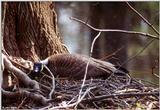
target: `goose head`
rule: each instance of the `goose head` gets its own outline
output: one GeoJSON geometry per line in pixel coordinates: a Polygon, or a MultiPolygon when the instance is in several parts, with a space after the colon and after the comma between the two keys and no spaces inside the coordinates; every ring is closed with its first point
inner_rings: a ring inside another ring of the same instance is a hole
{"type": "Polygon", "coordinates": [[[38,73],[42,71],[44,67],[44,65],[48,65],[48,62],[49,58],[46,58],[46,59],[39,62],[35,62],[33,68],[33,72],[38,73]]]}

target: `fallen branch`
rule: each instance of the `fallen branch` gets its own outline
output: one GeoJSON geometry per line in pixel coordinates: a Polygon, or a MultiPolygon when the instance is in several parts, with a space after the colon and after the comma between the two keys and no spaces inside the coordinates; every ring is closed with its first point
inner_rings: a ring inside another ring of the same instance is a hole
{"type": "Polygon", "coordinates": [[[159,37],[146,33],[133,31],[122,30],[116,29],[100,29],[96,28],[81,20],[73,17],[70,17],[70,19],[81,23],[92,29],[96,31],[103,32],[116,32],[130,34],[141,35],[146,37],[153,38],[159,40],[159,37]]]}

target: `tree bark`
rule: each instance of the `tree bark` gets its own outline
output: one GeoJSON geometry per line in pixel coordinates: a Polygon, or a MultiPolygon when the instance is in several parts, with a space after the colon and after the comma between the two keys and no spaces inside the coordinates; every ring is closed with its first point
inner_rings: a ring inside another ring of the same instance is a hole
{"type": "MultiPolygon", "coordinates": [[[[59,35],[57,27],[57,18],[56,13],[54,10],[54,4],[51,2],[2,2],[2,46],[2,50],[7,52],[9,56],[20,57],[26,60],[29,60],[33,62],[36,62],[40,60],[44,59],[49,56],[52,55],[60,53],[66,53],[68,52],[66,48],[64,47],[60,36],[59,35]]],[[[3,71],[3,78],[2,87],[7,89],[8,85],[8,78],[9,72],[6,70],[7,68],[3,71]]],[[[10,71],[13,72],[15,71],[10,71]]]]}
{"type": "Polygon", "coordinates": [[[51,2],[7,2],[6,9],[4,25],[4,37],[3,39],[4,47],[8,54],[12,56],[21,57],[27,60],[36,61],[40,60],[38,59],[43,59],[51,55],[61,53],[65,53],[68,51],[67,50],[63,45],[62,41],[59,35],[57,27],[57,18],[56,14],[54,10],[54,4],[51,2]]]}

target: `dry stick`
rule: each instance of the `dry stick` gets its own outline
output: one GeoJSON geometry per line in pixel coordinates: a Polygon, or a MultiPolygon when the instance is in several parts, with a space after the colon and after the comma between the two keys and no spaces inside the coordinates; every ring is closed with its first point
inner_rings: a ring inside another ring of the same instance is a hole
{"type": "Polygon", "coordinates": [[[18,106],[17,108],[20,109],[20,107],[23,107],[21,106],[25,103],[24,102],[27,98],[26,96],[18,106]]]}
{"type": "MultiPolygon", "coordinates": [[[[69,104],[57,106],[50,108],[50,110],[61,109],[65,109],[73,107],[77,105],[77,102],[71,104],[67,105],[69,104]]],[[[91,90],[97,88],[95,87],[90,87],[92,88],[88,88],[85,92],[84,94],[80,99],[79,101],[78,99],[78,103],[80,103],[88,92],[91,90]]]]}
{"type": "Polygon", "coordinates": [[[79,94],[78,101],[77,99],[77,103],[76,107],[78,105],[80,101],[79,101],[81,98],[82,89],[83,89],[85,82],[88,71],[88,68],[90,61],[93,51],[93,48],[96,40],[97,40],[101,33],[101,31],[100,31],[95,38],[94,38],[92,43],[91,46],[89,58],[86,66],[85,73],[81,87],[79,94]]]}
{"type": "Polygon", "coordinates": [[[75,109],[77,105],[81,102],[86,95],[91,89],[95,89],[96,88],[96,86],[94,87],[89,88],[85,91],[85,93],[80,97],[80,99],[78,100],[78,102],[76,102],[75,109]],[[78,103],[78,104],[77,103],[78,103]]]}
{"type": "MultiPolygon", "coordinates": [[[[52,78],[52,88],[49,94],[49,97],[51,100],[52,96],[52,95],[55,90],[55,78],[53,74],[50,70],[45,64],[44,66],[50,74],[52,78]]],[[[40,62],[40,59],[39,60],[40,62]]]]}
{"type": "Polygon", "coordinates": [[[49,94],[49,97],[51,100],[52,96],[52,95],[55,90],[55,79],[53,74],[45,64],[44,66],[50,74],[52,77],[52,88],[49,94]]]}
{"type": "Polygon", "coordinates": [[[160,76],[154,73],[152,74],[158,78],[160,78],[160,76]]]}
{"type": "Polygon", "coordinates": [[[140,96],[145,96],[154,95],[152,96],[157,95],[159,95],[159,92],[144,92],[142,93],[128,93],[118,94],[104,95],[100,96],[96,96],[93,98],[87,99],[87,98],[82,100],[82,102],[90,102],[102,100],[108,98],[114,98],[115,96],[118,97],[127,97],[125,98],[129,97],[140,96]]]}
{"type": "Polygon", "coordinates": [[[104,60],[109,58],[114,55],[115,55],[121,50],[123,50],[121,49],[125,47],[121,47],[112,53],[108,55],[101,58],[100,59],[100,60],[104,60]]]}
{"type": "Polygon", "coordinates": [[[141,78],[135,78],[135,80],[139,80],[147,83],[153,86],[154,84],[154,86],[158,86],[160,85],[153,82],[151,82],[147,80],[145,80],[141,78]]]}
{"type": "MultiPolygon", "coordinates": [[[[100,106],[99,108],[95,102],[92,102],[93,106],[94,105],[96,109],[100,108],[100,106]]],[[[89,95],[90,91],[88,94],[89,98],[92,98],[90,94],[89,95]]]]}
{"type": "Polygon", "coordinates": [[[154,31],[155,32],[159,35],[159,33],[153,25],[146,19],[135,9],[127,2],[126,1],[127,5],[131,8],[129,9],[133,10],[141,19],[151,27],[154,31]]]}
{"type": "Polygon", "coordinates": [[[68,105],[73,101],[75,100],[78,95],[75,96],[67,103],[68,105]]]}
{"type": "Polygon", "coordinates": [[[121,66],[122,66],[128,62],[132,60],[144,51],[154,40],[155,39],[150,40],[143,48],[143,49],[138,52],[133,56],[130,58],[129,58],[120,65],[121,66]]]}
{"type": "Polygon", "coordinates": [[[159,37],[155,36],[151,34],[141,32],[131,31],[124,30],[114,29],[101,29],[95,28],[87,23],[86,23],[83,21],[79,19],[72,17],[70,17],[70,19],[81,23],[96,31],[107,32],[116,32],[130,34],[141,35],[146,37],[153,38],[159,40],[159,37]]]}

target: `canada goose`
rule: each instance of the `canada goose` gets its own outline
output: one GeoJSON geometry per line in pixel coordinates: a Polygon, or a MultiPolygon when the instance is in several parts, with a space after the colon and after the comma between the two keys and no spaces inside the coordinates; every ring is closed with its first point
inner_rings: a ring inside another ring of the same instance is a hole
{"type": "MultiPolygon", "coordinates": [[[[43,65],[46,65],[51,71],[55,76],[63,77],[67,77],[77,79],[82,79],[84,76],[86,67],[89,57],[81,55],[75,54],[76,55],[70,54],[56,54],[58,55],[53,55],[47,58],[46,59],[34,64],[34,69],[32,70],[36,73],[37,73],[43,70],[43,65]]],[[[88,68],[87,79],[89,78],[93,78],[104,77],[106,78],[110,76],[112,73],[121,75],[124,74],[128,74],[129,72],[125,69],[121,67],[113,65],[113,64],[108,62],[99,60],[92,58],[91,57],[88,68]]]]}

